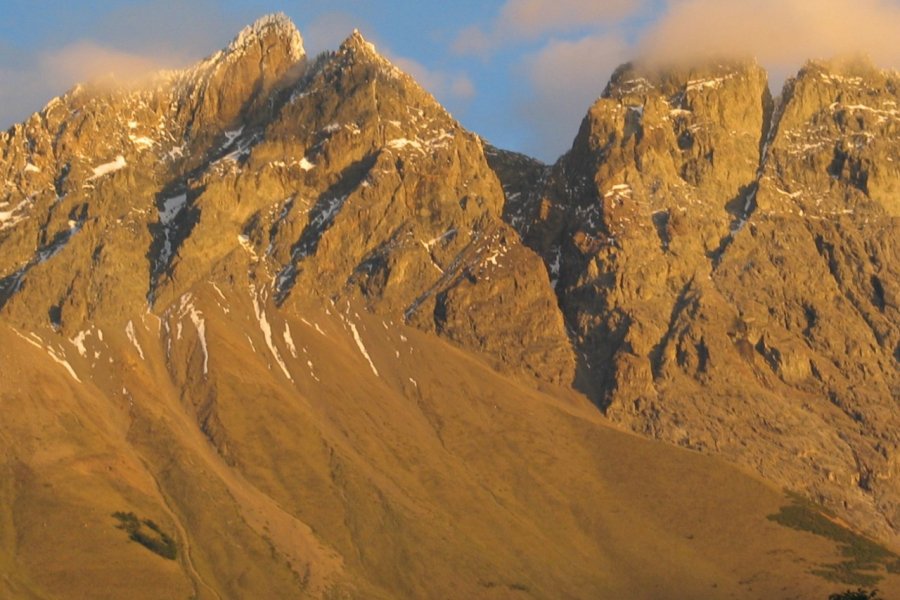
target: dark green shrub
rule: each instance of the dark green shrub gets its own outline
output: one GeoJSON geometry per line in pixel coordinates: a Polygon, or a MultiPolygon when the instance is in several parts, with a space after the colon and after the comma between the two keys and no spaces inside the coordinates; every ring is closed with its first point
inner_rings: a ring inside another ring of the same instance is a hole
{"type": "MultiPolygon", "coordinates": [[[[840,563],[819,565],[810,572],[827,580],[851,585],[870,586],[876,585],[883,577],[881,573],[900,570],[900,557],[875,541],[854,532],[838,524],[825,509],[796,494],[789,494],[792,504],[781,507],[779,513],[767,516],[771,520],[789,528],[808,532],[835,542],[846,559],[840,563]]],[[[859,598],[877,598],[874,596],[859,596],[859,598]]],[[[856,597],[848,596],[849,600],[855,600],[856,597]]]]}
{"type": "Polygon", "coordinates": [[[867,591],[861,588],[855,591],[849,590],[842,593],[837,593],[829,595],[829,600],[878,600],[877,590],[867,591]]]}
{"type": "Polygon", "coordinates": [[[165,533],[161,529],[154,521],[147,519],[140,520],[133,512],[124,512],[118,511],[111,515],[119,521],[117,528],[122,529],[128,533],[130,539],[140,544],[149,550],[169,560],[174,560],[177,555],[177,545],[174,539],[165,533]]]}

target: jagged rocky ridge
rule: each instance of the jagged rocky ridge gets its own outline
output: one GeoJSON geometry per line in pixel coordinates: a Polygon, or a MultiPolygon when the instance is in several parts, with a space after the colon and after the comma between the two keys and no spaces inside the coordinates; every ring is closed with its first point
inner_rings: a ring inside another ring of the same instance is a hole
{"type": "MultiPolygon", "coordinates": [[[[773,101],[763,70],[751,62],[735,62],[694,69],[662,69],[625,65],[616,72],[602,97],[591,108],[570,151],[543,176],[546,183],[517,198],[513,223],[559,279],[555,289],[580,362],[577,386],[586,391],[609,417],[641,433],[719,455],[757,470],[768,479],[810,494],[867,530],[896,540],[898,516],[897,457],[897,401],[900,397],[900,322],[898,252],[900,163],[898,75],[859,60],[808,63],[773,101]]],[[[534,169],[520,169],[508,183],[535,176],[534,169]]],[[[502,178],[511,160],[497,155],[498,171],[502,178]]]]}
{"type": "Polygon", "coordinates": [[[297,31],[274,19],[241,34],[229,48],[188,71],[163,75],[152,86],[131,92],[76,89],[4,137],[7,177],[5,233],[0,299],[10,319],[37,325],[34,306],[47,304],[62,334],[72,336],[100,317],[168,305],[222,261],[244,263],[249,255],[261,298],[286,303],[299,286],[302,298],[364,297],[368,307],[431,330],[554,381],[570,380],[574,362],[540,261],[502,220],[503,193],[484,158],[480,140],[462,129],[428,93],[378,55],[357,32],[334,53],[307,65],[297,31]],[[549,315],[538,327],[525,327],[534,312],[549,315]],[[67,250],[51,263],[44,259],[65,246],[67,250]]]}
{"type": "MultiPolygon", "coordinates": [[[[372,594],[421,592],[383,558],[352,557],[361,539],[373,542],[377,533],[310,506],[353,500],[385,520],[407,526],[389,476],[351,467],[343,424],[303,430],[311,441],[291,458],[309,470],[299,491],[271,477],[283,467],[246,440],[271,436],[244,399],[288,405],[361,393],[334,368],[332,397],[312,386],[328,376],[297,328],[327,339],[326,315],[348,338],[345,347],[375,379],[388,377],[372,331],[383,326],[399,360],[408,336],[393,329],[407,325],[450,341],[501,370],[583,390],[611,419],[643,434],[720,456],[825,503],[854,526],[896,543],[896,400],[900,395],[897,243],[899,166],[897,76],[861,63],[811,63],[773,100],[762,68],[750,62],[658,70],[626,64],[588,114],[571,150],[553,167],[488,146],[461,127],[434,99],[354,32],[337,51],[309,59],[292,23],[273,16],[245,29],[228,48],[186,71],[164,73],[130,90],[88,85],[76,88],[0,138],[0,313],[21,343],[36,347],[73,380],[114,390],[132,422],[126,436],[161,465],[161,488],[185,486],[176,455],[151,448],[154,435],[170,440],[149,396],[142,401],[136,385],[169,390],[219,456],[279,501],[329,534],[301,534],[308,573],[290,545],[247,518],[278,556],[289,556],[284,589],[296,575],[317,592],[342,588],[344,570],[365,573],[372,594]],[[231,371],[244,341],[273,381],[249,384],[231,371]]],[[[415,400],[444,447],[455,428],[422,398],[416,372],[401,376],[403,393],[415,400]]],[[[260,500],[230,482],[229,493],[252,515],[260,500]]],[[[410,533],[410,539],[434,541],[452,529],[410,533]]],[[[400,442],[390,450],[410,463],[416,455],[400,442]]],[[[352,411],[336,402],[319,413],[352,411]]],[[[354,363],[342,356],[333,363],[350,370],[354,363]]]]}

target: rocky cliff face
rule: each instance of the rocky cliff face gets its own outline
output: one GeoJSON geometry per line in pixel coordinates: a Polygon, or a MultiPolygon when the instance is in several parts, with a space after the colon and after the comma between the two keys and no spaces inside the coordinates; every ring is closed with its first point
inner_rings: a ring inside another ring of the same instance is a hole
{"type": "Polygon", "coordinates": [[[160,74],[136,90],[111,89],[106,85],[78,87],[0,137],[0,169],[5,180],[2,198],[0,303],[11,319],[33,326],[48,323],[71,336],[92,319],[132,314],[156,298],[158,284],[169,276],[179,243],[193,225],[188,206],[175,200],[201,168],[228,157],[240,131],[265,119],[273,111],[269,99],[280,86],[288,86],[305,63],[302,42],[294,26],[282,18],[270,18],[242,32],[229,47],[187,71],[160,74]]]}
{"type": "MultiPolygon", "coordinates": [[[[104,572],[110,597],[512,597],[658,597],[676,579],[687,595],[700,596],[714,584],[734,598],[784,593],[824,595],[829,588],[813,567],[835,561],[835,548],[766,520],[786,501],[770,484],[801,491],[828,505],[853,526],[897,542],[897,400],[900,394],[898,77],[861,62],[810,64],[773,100],[762,68],[748,61],[680,69],[620,68],[585,120],[571,150],[553,167],[491,146],[463,128],[424,90],[355,32],[335,51],[309,59],[294,24],[276,15],[244,29],[228,47],[188,70],[160,74],[127,90],[98,84],[79,86],[0,138],[0,365],[0,524],[0,594],[30,598],[93,588],[67,572],[104,572]],[[178,540],[178,564],[151,563],[109,519],[132,510],[178,540]],[[766,478],[765,485],[718,461],[613,431],[574,385],[613,420],[648,436],[721,456],[766,478]],[[47,525],[74,540],[61,549],[47,543],[47,525]],[[809,564],[770,561],[784,551],[802,555],[809,564]]],[[[862,565],[882,578],[896,556],[884,549],[878,566],[862,565]]]]}
{"type": "Polygon", "coordinates": [[[604,94],[589,111],[571,151],[554,166],[544,186],[523,208],[532,218],[511,220],[559,278],[556,290],[580,360],[579,383],[612,418],[644,434],[723,455],[791,488],[797,485],[879,535],[896,536],[896,402],[900,395],[897,235],[898,77],[861,61],[808,64],[773,102],[762,69],[751,63],[722,64],[694,70],[655,70],[627,65],[617,71],[604,94]]]}
{"type": "Polygon", "coordinates": [[[243,264],[263,302],[285,303],[293,296],[321,301],[361,297],[371,310],[439,333],[500,360],[498,364],[558,382],[570,381],[575,363],[540,260],[502,220],[504,194],[485,160],[480,139],[465,131],[417,84],[386,61],[356,32],[336,51],[307,64],[298,32],[286,19],[271,17],[242,32],[229,47],[188,71],[161,75],[149,86],[131,91],[78,88],[2,138],[5,175],[0,302],[10,319],[28,326],[50,325],[70,337],[95,320],[164,308],[216,268],[232,270],[243,264]],[[526,325],[534,311],[550,316],[536,328],[526,325]]]}

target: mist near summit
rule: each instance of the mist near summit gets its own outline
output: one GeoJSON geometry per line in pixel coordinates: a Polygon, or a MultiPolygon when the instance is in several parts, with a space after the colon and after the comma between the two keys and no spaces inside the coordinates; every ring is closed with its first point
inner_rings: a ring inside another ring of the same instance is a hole
{"type": "MultiPolygon", "coordinates": [[[[900,3],[896,0],[619,0],[506,0],[442,9],[437,2],[420,2],[413,10],[387,4],[378,6],[343,0],[326,4],[275,2],[269,10],[283,10],[302,26],[312,52],[335,48],[349,25],[360,28],[386,55],[415,74],[456,117],[494,143],[551,162],[564,151],[580,124],[582,108],[601,94],[612,71],[626,60],[694,61],[709,57],[755,57],[770,73],[776,95],[784,79],[793,75],[806,60],[864,53],[881,67],[893,68],[900,64],[900,48],[893,39],[900,26],[900,3]]],[[[131,80],[155,69],[182,67],[203,57],[206,50],[225,41],[230,33],[255,17],[260,8],[248,0],[221,2],[203,0],[186,5],[169,0],[109,3],[106,12],[91,17],[53,1],[41,15],[14,4],[7,10],[7,30],[0,29],[0,126],[7,127],[26,118],[34,109],[79,82],[111,75],[131,80]]]]}

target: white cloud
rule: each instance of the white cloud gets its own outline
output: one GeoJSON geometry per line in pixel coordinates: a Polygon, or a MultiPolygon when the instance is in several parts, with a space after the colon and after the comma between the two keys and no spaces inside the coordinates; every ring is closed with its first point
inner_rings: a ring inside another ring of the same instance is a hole
{"type": "Polygon", "coordinates": [[[144,56],[174,55],[188,57],[193,61],[201,58],[225,46],[240,29],[260,16],[257,12],[258,8],[233,9],[226,11],[222,3],[214,0],[134,0],[109,11],[99,11],[93,28],[78,34],[103,46],[144,56]]]}
{"type": "Polygon", "coordinates": [[[180,0],[137,0],[122,7],[98,13],[90,29],[74,32],[61,23],[55,36],[56,45],[34,55],[0,44],[0,128],[20,121],[43,106],[48,100],[80,82],[114,73],[121,79],[131,80],[144,75],[150,70],[183,66],[196,61],[222,47],[248,22],[259,15],[238,14],[233,11],[226,14],[221,5],[213,0],[192,0],[186,3],[180,0]]]}
{"type": "Polygon", "coordinates": [[[569,148],[577,131],[577,127],[590,106],[601,94],[613,70],[628,58],[629,46],[620,36],[587,36],[577,41],[552,41],[541,50],[526,60],[525,68],[534,95],[519,106],[533,129],[528,151],[545,160],[551,160],[569,148]]]}
{"type": "MultiPolygon", "coordinates": [[[[525,115],[533,138],[527,150],[546,160],[566,150],[570,145],[580,121],[593,101],[603,90],[610,74],[618,64],[639,57],[658,63],[705,60],[710,58],[755,57],[769,71],[773,82],[779,82],[799,69],[807,59],[866,53],[882,67],[900,67],[900,45],[896,41],[900,26],[900,0],[667,0],[663,10],[654,16],[651,12],[638,13],[651,22],[640,31],[636,42],[627,42],[619,36],[604,34],[603,29],[575,41],[549,41],[540,50],[523,61],[533,96],[520,102],[519,110],[525,115]]],[[[567,21],[553,21],[549,13],[542,13],[547,22],[546,30],[564,25],[567,21]]],[[[520,32],[537,31],[527,27],[529,20],[523,17],[515,25],[520,32]]],[[[456,39],[478,41],[477,30],[472,30],[456,39]]],[[[604,17],[599,13],[581,13],[584,19],[604,17]]],[[[627,3],[614,3],[624,11],[627,3]]],[[[520,11],[529,3],[520,2],[520,11]]],[[[640,3],[632,3],[637,11],[640,3]]]]}
{"type": "Polygon", "coordinates": [[[182,66],[188,61],[186,57],[161,53],[157,55],[143,55],[104,46],[92,41],[84,40],[66,46],[61,49],[43,54],[39,60],[39,68],[46,78],[63,86],[69,86],[76,82],[84,82],[109,77],[113,77],[126,83],[136,81],[150,73],[161,69],[182,66]]]}
{"type": "Polygon", "coordinates": [[[737,0],[671,0],[668,9],[654,25],[645,31],[639,48],[643,55],[656,60],[695,60],[711,56],[754,56],[766,67],[777,70],[795,69],[809,58],[828,58],[838,55],[865,52],[883,66],[900,66],[900,44],[896,41],[900,27],[900,6],[897,1],[875,0],[737,0]]]}
{"type": "Polygon", "coordinates": [[[59,95],[79,82],[93,81],[113,76],[120,82],[131,83],[156,70],[180,66],[190,62],[188,58],[172,54],[164,55],[146,55],[118,50],[85,39],[36,56],[25,58],[10,48],[0,48],[0,127],[4,128],[27,117],[40,109],[53,97],[59,95]]]}
{"type": "Polygon", "coordinates": [[[516,37],[535,38],[545,34],[582,28],[588,26],[616,21],[637,11],[644,4],[638,0],[508,0],[501,9],[496,28],[500,33],[516,37]]]}
{"type": "Polygon", "coordinates": [[[450,72],[438,69],[430,69],[417,61],[404,57],[395,56],[386,51],[385,54],[394,65],[411,76],[425,89],[439,99],[443,98],[454,100],[470,100],[476,92],[474,84],[466,74],[459,72],[450,72]]]}
{"type": "Polygon", "coordinates": [[[460,55],[475,56],[485,56],[492,50],[498,41],[492,39],[480,26],[473,25],[465,28],[458,33],[456,38],[451,45],[454,52],[460,55]]]}
{"type": "Polygon", "coordinates": [[[486,27],[474,25],[461,30],[453,44],[454,51],[463,55],[485,55],[495,48],[510,43],[536,40],[546,35],[605,28],[615,25],[625,18],[637,13],[646,6],[646,0],[506,0],[495,19],[486,27]]]}

